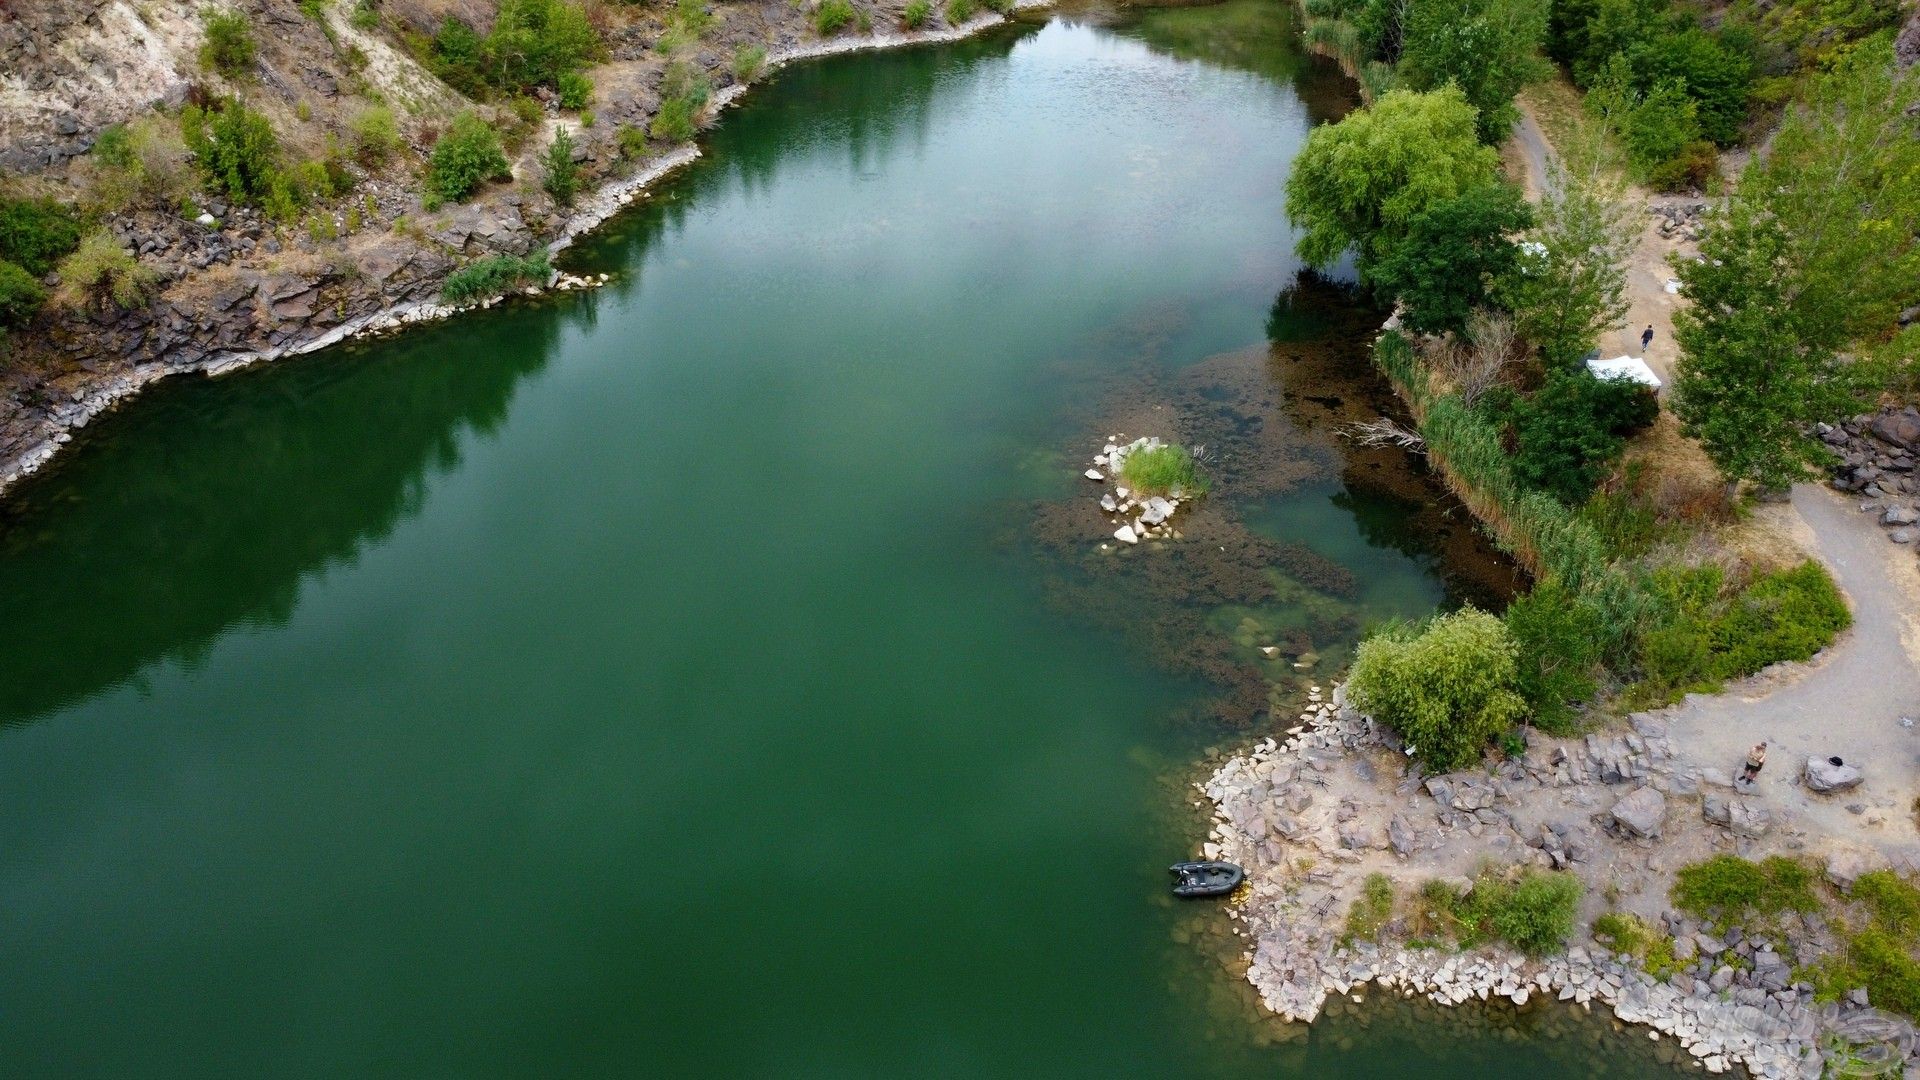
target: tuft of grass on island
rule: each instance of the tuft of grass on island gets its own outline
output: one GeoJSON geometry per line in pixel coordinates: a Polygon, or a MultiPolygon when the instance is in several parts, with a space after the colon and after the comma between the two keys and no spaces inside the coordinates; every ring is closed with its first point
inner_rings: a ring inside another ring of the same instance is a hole
{"type": "MultiPolygon", "coordinates": [[[[1124,435],[1112,436],[1084,475],[1101,484],[1112,480],[1116,486],[1112,491],[1103,491],[1098,504],[1118,525],[1112,536],[1122,544],[1133,545],[1145,539],[1181,539],[1181,533],[1173,526],[1173,517],[1182,505],[1206,493],[1211,485],[1197,464],[1205,448],[1190,449],[1147,435],[1122,445],[1118,441],[1124,435]]],[[[1103,543],[1100,550],[1111,550],[1111,546],[1103,543]]]]}

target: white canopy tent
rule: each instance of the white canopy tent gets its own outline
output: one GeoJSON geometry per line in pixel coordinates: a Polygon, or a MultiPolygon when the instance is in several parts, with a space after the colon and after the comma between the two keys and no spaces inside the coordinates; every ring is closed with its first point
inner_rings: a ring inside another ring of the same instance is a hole
{"type": "Polygon", "coordinates": [[[1656,390],[1662,387],[1662,381],[1642,359],[1629,356],[1621,356],[1610,359],[1602,359],[1596,356],[1585,361],[1589,371],[1597,377],[1604,379],[1629,379],[1656,390]]]}

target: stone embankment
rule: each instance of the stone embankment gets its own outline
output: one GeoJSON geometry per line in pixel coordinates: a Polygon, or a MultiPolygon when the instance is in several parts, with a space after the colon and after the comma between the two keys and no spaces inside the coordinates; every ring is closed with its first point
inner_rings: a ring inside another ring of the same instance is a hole
{"type": "MultiPolygon", "coordinates": [[[[1920,475],[1915,475],[1916,459],[1920,457],[1920,408],[1909,405],[1902,407],[1887,406],[1876,413],[1859,415],[1835,425],[1817,424],[1814,432],[1838,457],[1830,482],[1833,488],[1861,496],[1860,512],[1874,514],[1887,530],[1887,539],[1898,544],[1913,544],[1920,535],[1920,475]]],[[[1911,313],[1903,321],[1912,322],[1911,313]]]]}
{"type": "MultiPolygon", "coordinates": [[[[1658,717],[1637,716],[1629,733],[1572,740],[1535,739],[1524,756],[1489,769],[1425,777],[1389,733],[1346,706],[1337,688],[1331,701],[1315,700],[1283,741],[1268,739],[1221,766],[1201,788],[1214,807],[1216,826],[1202,854],[1242,863],[1251,882],[1235,910],[1247,941],[1248,978],[1267,1007],[1286,1020],[1312,1021],[1330,995],[1348,994],[1365,983],[1447,1005],[1500,997],[1520,1005],[1543,999],[1606,1007],[1621,1019],[1677,1040],[1711,1072],[1742,1066],[1760,1077],[1818,1077],[1828,1042],[1873,1043],[1886,1056],[1920,1063],[1911,1024],[1869,1008],[1860,995],[1844,1003],[1816,1004],[1811,986],[1793,978],[1794,960],[1833,948],[1832,932],[1815,916],[1788,920],[1779,942],[1712,928],[1667,907],[1665,888],[1677,867],[1725,849],[1758,857],[1764,845],[1805,853],[1809,837],[1737,786],[1726,769],[1684,760],[1658,717]],[[1487,863],[1567,870],[1588,886],[1582,928],[1604,905],[1640,915],[1672,937],[1676,969],[1664,980],[1590,942],[1583,928],[1565,954],[1539,960],[1496,948],[1464,952],[1341,940],[1347,912],[1369,874],[1383,872],[1405,893],[1436,877],[1468,888],[1475,870],[1487,863]]],[[[1852,852],[1829,863],[1829,876],[1856,876],[1865,865],[1852,852]]]]}

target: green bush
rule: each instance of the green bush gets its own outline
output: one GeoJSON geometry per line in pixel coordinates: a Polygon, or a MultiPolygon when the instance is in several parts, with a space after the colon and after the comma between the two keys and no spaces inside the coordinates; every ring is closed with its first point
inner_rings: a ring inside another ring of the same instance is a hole
{"type": "Polygon", "coordinates": [[[1205,493],[1209,482],[1199,473],[1192,455],[1186,448],[1176,445],[1162,445],[1155,447],[1138,449],[1126,455],[1122,463],[1120,478],[1134,491],[1148,495],[1172,495],[1183,498],[1205,493]]]}
{"type": "Polygon", "coordinates": [[[1554,734],[1570,733],[1576,714],[1571,704],[1587,700],[1597,691],[1596,675],[1600,662],[1600,617],[1588,600],[1570,592],[1558,578],[1548,577],[1510,605],[1502,618],[1517,650],[1517,690],[1527,703],[1534,725],[1554,734]]]}
{"type": "Polygon", "coordinates": [[[239,77],[252,67],[257,51],[250,20],[245,12],[236,10],[222,10],[209,7],[201,11],[205,37],[200,56],[202,65],[228,78],[239,77]]]}
{"type": "Polygon", "coordinates": [[[1625,437],[1650,426],[1658,416],[1658,403],[1650,390],[1630,380],[1597,378],[1583,367],[1552,370],[1541,389],[1515,406],[1511,415],[1516,445],[1514,468],[1517,478],[1527,486],[1542,490],[1571,505],[1584,502],[1611,471],[1625,447],[1625,437]]]}
{"type": "Polygon", "coordinates": [[[918,29],[924,26],[930,19],[932,12],[932,6],[930,0],[910,0],[903,11],[902,22],[907,29],[918,29]]]}
{"type": "Polygon", "coordinates": [[[240,99],[232,98],[205,109],[190,105],[181,112],[181,128],[187,146],[208,183],[237,202],[255,204],[264,202],[279,178],[279,143],[268,117],[247,107],[240,99]]]}
{"type": "Polygon", "coordinates": [[[380,17],[374,0],[357,0],[349,17],[350,24],[356,29],[363,31],[373,31],[379,27],[380,17]]]}
{"type": "Polygon", "coordinates": [[[96,137],[91,153],[97,161],[112,168],[127,169],[136,167],[139,162],[133,138],[124,124],[115,124],[101,130],[96,137]]]}
{"type": "Polygon", "coordinates": [[[15,327],[23,325],[32,318],[47,298],[46,291],[35,277],[13,262],[0,260],[0,327],[15,327]]]}
{"type": "Polygon", "coordinates": [[[378,103],[369,105],[355,113],[349,122],[350,133],[355,154],[361,162],[371,168],[377,168],[385,164],[401,146],[401,138],[395,113],[388,105],[378,103]]]}
{"type": "Polygon", "coordinates": [[[1370,637],[1360,645],[1349,677],[1349,690],[1356,706],[1399,733],[1413,752],[1431,771],[1447,771],[1473,763],[1487,743],[1523,716],[1527,706],[1518,693],[1517,648],[1498,617],[1470,608],[1434,618],[1422,628],[1395,626],[1370,637]]]}
{"type": "Polygon", "coordinates": [[[1628,913],[1608,912],[1595,919],[1592,928],[1595,939],[1615,953],[1631,956],[1641,968],[1657,978],[1665,979],[1680,967],[1674,955],[1672,937],[1658,930],[1638,916],[1628,913]]]}
{"type": "Polygon", "coordinates": [[[572,205],[580,185],[579,167],[573,159],[575,144],[570,132],[561,126],[541,158],[544,171],[543,187],[559,206],[568,207],[572,205]]]}
{"type": "Polygon", "coordinates": [[[751,83],[760,77],[764,69],[766,61],[766,49],[757,45],[741,44],[736,49],[731,66],[732,74],[739,83],[751,83]]]}
{"type": "Polygon", "coordinates": [[[595,87],[590,79],[581,73],[568,71],[557,76],[557,94],[560,107],[569,110],[582,110],[592,101],[595,87]]]}
{"type": "Polygon", "coordinates": [[[817,33],[823,36],[832,35],[853,21],[855,13],[850,0],[821,0],[813,14],[813,24],[817,33]]]}
{"type": "Polygon", "coordinates": [[[945,17],[949,25],[959,26],[970,20],[976,12],[976,5],[975,0],[948,0],[945,9],[945,17]]]}
{"type": "Polygon", "coordinates": [[[1678,908],[1724,927],[1741,924],[1751,917],[1775,915],[1785,911],[1808,912],[1818,910],[1820,901],[1813,891],[1814,873],[1806,865],[1782,856],[1769,857],[1757,863],[1725,853],[1680,869],[1670,890],[1670,897],[1678,908]]]}
{"type": "Polygon", "coordinates": [[[1776,662],[1808,660],[1852,622],[1843,597],[1824,567],[1809,559],[1796,567],[1760,576],[1739,593],[1713,625],[1713,650],[1716,655],[1716,674],[1723,678],[1746,677],[1776,662]]]}
{"type": "Polygon", "coordinates": [[[530,256],[493,255],[481,258],[455,271],[442,283],[441,296],[448,303],[461,304],[496,296],[517,285],[528,283],[543,283],[551,273],[549,258],[545,250],[537,250],[530,256]]]}
{"type": "Polygon", "coordinates": [[[632,125],[624,125],[618,131],[615,138],[616,152],[620,160],[628,162],[637,160],[645,155],[647,147],[647,133],[640,128],[632,125]]]}
{"type": "Polygon", "coordinates": [[[437,141],[430,154],[426,178],[429,200],[435,202],[464,200],[481,185],[489,180],[511,178],[510,166],[502,151],[497,133],[474,113],[465,110],[455,117],[448,131],[437,141]]]}
{"type": "Polygon", "coordinates": [[[71,306],[128,309],[144,304],[157,280],[157,273],[144,266],[111,234],[103,230],[90,234],[59,266],[63,297],[71,306]]]}
{"type": "Polygon", "coordinates": [[[0,259],[13,263],[34,277],[45,276],[62,257],[75,249],[82,236],[82,222],[79,214],[72,208],[48,199],[14,199],[0,197],[0,259]]]}

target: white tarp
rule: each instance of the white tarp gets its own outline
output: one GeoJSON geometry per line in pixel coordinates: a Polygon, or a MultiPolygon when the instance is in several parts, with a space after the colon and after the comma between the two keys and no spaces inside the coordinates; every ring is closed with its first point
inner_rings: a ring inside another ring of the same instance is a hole
{"type": "Polygon", "coordinates": [[[1643,360],[1625,355],[1609,359],[1592,358],[1586,361],[1591,374],[1603,379],[1630,379],[1657,390],[1662,387],[1662,381],[1643,360]]]}

